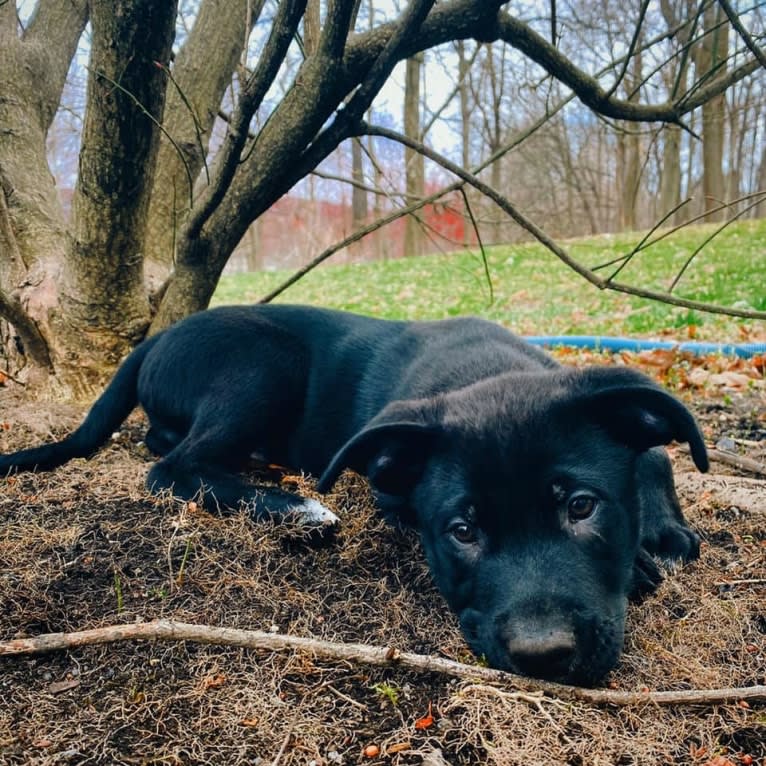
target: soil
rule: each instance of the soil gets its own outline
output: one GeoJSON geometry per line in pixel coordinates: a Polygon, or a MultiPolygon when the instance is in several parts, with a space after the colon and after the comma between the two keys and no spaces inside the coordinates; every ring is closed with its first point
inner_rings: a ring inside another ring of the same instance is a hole
{"type": "MultiPolygon", "coordinates": [[[[303,653],[271,653],[182,642],[121,642],[35,656],[0,657],[0,763],[5,764],[335,764],[667,764],[766,764],[766,702],[622,707],[598,706],[513,693],[511,688],[458,681],[447,676],[321,660],[303,653]]],[[[0,640],[162,618],[393,647],[475,663],[449,610],[433,587],[414,532],[391,527],[378,519],[365,481],[348,474],[324,501],[343,519],[335,538],[323,544],[288,527],[253,523],[242,513],[220,518],[195,505],[146,495],[142,482],[151,459],[142,445],[143,419],[136,412],[108,447],[89,460],[77,460],[48,474],[23,474],[3,479],[0,491],[0,640]]],[[[708,689],[766,684],[766,477],[718,463],[703,477],[680,448],[671,447],[679,493],[688,518],[703,536],[701,559],[668,576],[657,593],[630,608],[624,656],[606,685],[623,690],[708,689]]],[[[702,423],[707,441],[766,464],[766,402],[761,370],[751,384],[676,387],[702,423]]],[[[5,452],[65,434],[79,421],[84,408],[28,402],[19,391],[0,387],[0,451],[5,452]]],[[[282,482],[311,495],[311,479],[287,475],[282,482]]],[[[660,377],[680,379],[667,367],[660,377]]]]}

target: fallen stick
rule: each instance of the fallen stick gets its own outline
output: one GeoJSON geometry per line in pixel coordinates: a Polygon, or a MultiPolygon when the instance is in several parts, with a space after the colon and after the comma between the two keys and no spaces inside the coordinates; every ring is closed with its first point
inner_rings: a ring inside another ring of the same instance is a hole
{"type": "MultiPolygon", "coordinates": [[[[762,463],[751,458],[712,448],[708,448],[707,453],[710,460],[726,464],[747,472],[766,477],[766,464],[762,463]]],[[[690,454],[689,448],[685,445],[679,445],[677,449],[686,454],[690,454]]]]}
{"type": "Polygon", "coordinates": [[[688,705],[732,703],[750,700],[766,700],[766,685],[706,690],[628,692],[604,689],[587,689],[527,678],[503,671],[466,664],[443,658],[400,651],[394,648],[342,643],[275,633],[191,624],[166,620],[116,625],[69,633],[55,633],[0,642],[0,656],[39,654],[84,646],[130,640],[185,640],[201,643],[241,647],[269,652],[302,651],[323,659],[348,661],[362,664],[405,668],[409,670],[444,674],[467,680],[509,684],[524,691],[542,693],[561,699],[622,706],[645,704],[670,705],[688,705]]]}

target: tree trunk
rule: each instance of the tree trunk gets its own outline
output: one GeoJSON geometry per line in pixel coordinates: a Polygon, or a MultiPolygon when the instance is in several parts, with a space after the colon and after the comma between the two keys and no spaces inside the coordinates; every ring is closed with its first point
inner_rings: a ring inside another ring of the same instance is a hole
{"type": "MultiPolygon", "coordinates": [[[[204,166],[212,130],[225,90],[230,84],[250,31],[260,15],[264,0],[202,0],[198,15],[186,41],[179,51],[172,66],[173,80],[168,89],[163,134],[161,139],[147,225],[146,276],[150,289],[157,289],[166,278],[175,261],[179,232],[188,215],[194,195],[194,187],[204,166]],[[215,61],[211,64],[211,51],[215,51],[215,61]]],[[[203,173],[202,184],[207,183],[207,176],[203,173]]]]}
{"type": "MultiPolygon", "coordinates": [[[[726,187],[723,169],[724,139],[726,116],[725,94],[720,94],[702,105],[703,194],[705,211],[711,211],[726,199],[726,187]]],[[[695,61],[698,77],[714,72],[711,76],[715,78],[722,76],[725,71],[725,61],[728,50],[728,24],[720,24],[723,12],[719,5],[711,3],[706,9],[704,15],[704,27],[707,34],[702,43],[696,50],[695,61]]],[[[714,212],[709,212],[705,220],[710,222],[723,220],[724,210],[714,212]]]]}
{"type": "MultiPolygon", "coordinates": [[[[621,137],[623,148],[623,171],[621,189],[621,230],[636,230],[638,223],[638,199],[640,190],[641,170],[641,139],[637,126],[625,122],[624,127],[625,132],[621,137]]],[[[626,87],[631,101],[638,101],[639,95],[638,88],[642,78],[642,63],[640,53],[636,53],[632,59],[629,77],[626,72],[626,87]]]]}
{"type": "Polygon", "coordinates": [[[352,187],[352,228],[356,229],[360,227],[366,222],[368,215],[368,201],[367,192],[363,187],[364,181],[362,145],[360,139],[356,138],[351,140],[352,162],[352,179],[354,183],[352,187]]]}
{"type": "MultiPolygon", "coordinates": [[[[470,70],[464,41],[459,40],[455,43],[458,56],[458,78],[459,84],[458,91],[460,107],[461,151],[461,163],[464,168],[472,168],[470,146],[471,119],[470,108],[470,95],[469,82],[470,70]]],[[[466,246],[471,240],[473,235],[469,234],[470,230],[467,210],[464,214],[465,221],[463,242],[466,246]]],[[[470,191],[466,190],[466,196],[470,191]]]]}
{"type": "Polygon", "coordinates": [[[0,364],[17,379],[32,383],[44,382],[57,365],[56,330],[51,324],[59,308],[60,262],[68,244],[68,235],[52,176],[46,160],[46,135],[59,103],[69,65],[87,20],[87,3],[83,0],[62,0],[41,5],[22,36],[18,35],[15,3],[0,4],[0,194],[0,364]]]}
{"type": "MultiPolygon", "coordinates": [[[[666,126],[663,130],[662,164],[660,198],[659,215],[664,216],[679,205],[681,200],[681,158],[680,154],[681,142],[681,129],[676,126],[666,126]]],[[[677,211],[668,223],[673,223],[677,221],[680,211],[677,211]]]]}
{"type": "MultiPolygon", "coordinates": [[[[406,68],[404,112],[404,134],[416,140],[421,140],[420,86],[423,60],[422,54],[407,59],[406,68]]],[[[410,148],[404,148],[407,203],[408,204],[424,196],[424,178],[425,172],[424,157],[410,148]]],[[[410,215],[406,217],[404,252],[406,256],[420,255],[423,250],[423,231],[416,216],[410,215]]]]}
{"type": "Polygon", "coordinates": [[[166,75],[160,66],[168,66],[174,33],[176,8],[174,3],[157,3],[152,0],[121,0],[116,9],[113,0],[91,2],[92,37],[88,87],[88,104],[84,121],[78,180],[73,205],[72,239],[64,259],[61,280],[61,314],[56,333],[60,353],[57,373],[82,385],[82,393],[101,385],[104,375],[144,336],[150,321],[150,308],[144,284],[143,257],[148,206],[158,146],[158,126],[163,114],[166,75]],[[64,350],[77,347],[78,359],[70,365],[64,350]]]}

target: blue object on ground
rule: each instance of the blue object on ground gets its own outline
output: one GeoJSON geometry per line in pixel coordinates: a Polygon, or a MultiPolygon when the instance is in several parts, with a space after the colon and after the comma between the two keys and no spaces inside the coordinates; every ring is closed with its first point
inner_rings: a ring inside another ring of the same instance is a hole
{"type": "Polygon", "coordinates": [[[639,351],[661,349],[676,350],[693,353],[699,355],[711,354],[734,355],[745,358],[766,352],[766,343],[734,344],[689,341],[685,342],[664,341],[603,336],[526,336],[525,340],[534,345],[555,347],[562,346],[619,352],[620,351],[639,351]]]}

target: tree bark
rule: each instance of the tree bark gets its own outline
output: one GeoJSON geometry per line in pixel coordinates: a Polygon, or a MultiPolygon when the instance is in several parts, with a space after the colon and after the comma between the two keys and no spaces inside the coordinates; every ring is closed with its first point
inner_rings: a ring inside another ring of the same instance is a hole
{"type": "MultiPolygon", "coordinates": [[[[171,68],[173,81],[169,84],[163,125],[165,132],[161,138],[147,224],[146,275],[150,289],[154,290],[166,279],[175,261],[178,237],[193,202],[194,190],[207,157],[212,129],[226,89],[230,85],[251,29],[259,17],[264,0],[202,0],[198,15],[186,41],[177,54],[171,68]]],[[[207,181],[203,173],[202,184],[207,181]]]]}
{"type": "MultiPolygon", "coordinates": [[[[726,116],[725,94],[721,93],[702,104],[703,193],[705,210],[710,211],[706,217],[708,222],[723,220],[724,210],[713,211],[726,198],[726,187],[723,169],[724,139],[726,116]]],[[[715,81],[725,73],[725,62],[728,51],[728,25],[717,26],[722,19],[722,11],[717,4],[711,3],[704,12],[704,27],[706,35],[701,44],[696,50],[695,61],[698,77],[706,75],[715,81]]]]}
{"type": "Polygon", "coordinates": [[[68,245],[67,231],[46,156],[46,135],[59,103],[70,62],[88,18],[86,0],[53,0],[40,5],[23,34],[18,33],[15,2],[0,4],[0,361],[17,379],[32,383],[45,381],[56,364],[55,329],[50,325],[59,303],[60,260],[68,245]]]}
{"type": "Polygon", "coordinates": [[[79,383],[82,395],[102,384],[104,376],[145,333],[150,320],[150,308],[144,284],[143,258],[148,206],[158,146],[158,128],[163,113],[166,78],[175,26],[176,3],[157,3],[152,0],[120,0],[116,8],[113,0],[91,1],[92,35],[87,104],[73,208],[72,239],[63,262],[60,289],[61,312],[56,335],[61,347],[59,370],[79,383]],[[71,369],[64,350],[78,347],[78,358],[71,369]],[[88,375],[83,374],[82,363],[87,360],[88,375]]]}

